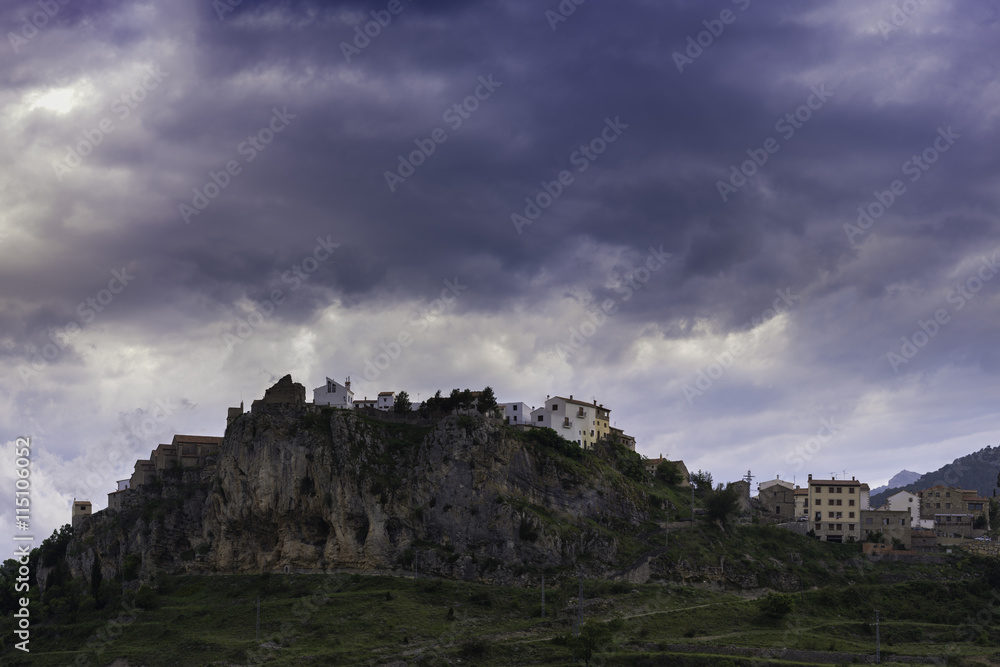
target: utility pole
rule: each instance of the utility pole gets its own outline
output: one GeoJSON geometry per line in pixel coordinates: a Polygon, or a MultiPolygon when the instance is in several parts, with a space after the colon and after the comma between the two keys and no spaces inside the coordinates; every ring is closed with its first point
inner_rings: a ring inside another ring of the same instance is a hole
{"type": "Polygon", "coordinates": [[[542,576],[541,587],[541,617],[545,618],[545,578],[543,572],[542,576]]]}
{"type": "Polygon", "coordinates": [[[257,604],[256,627],[256,641],[259,642],[260,634],[260,595],[258,592],[257,597],[257,604]]]}
{"type": "Polygon", "coordinates": [[[693,526],[694,520],[694,484],[691,484],[691,521],[693,526]]]}
{"type": "Polygon", "coordinates": [[[582,582],[582,573],[579,578],[578,607],[578,614],[574,630],[574,636],[579,636],[582,628],[582,611],[583,605],[582,582]]]}
{"type": "Polygon", "coordinates": [[[876,664],[880,664],[880,634],[879,613],[876,609],[876,641],[877,645],[876,656],[876,664]]]}

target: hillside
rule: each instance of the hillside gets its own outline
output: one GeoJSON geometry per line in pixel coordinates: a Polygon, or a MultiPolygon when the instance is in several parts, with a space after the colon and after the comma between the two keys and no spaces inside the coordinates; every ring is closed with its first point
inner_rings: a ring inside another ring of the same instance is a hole
{"type": "MultiPolygon", "coordinates": [[[[935,471],[924,474],[914,481],[892,491],[904,490],[915,492],[939,485],[958,487],[971,490],[977,490],[981,496],[992,496],[1000,469],[1000,447],[988,447],[972,454],[959,458],[935,471]]],[[[871,498],[871,507],[879,507],[890,493],[885,491],[877,495],[873,494],[871,498]]]]}
{"type": "Polygon", "coordinates": [[[228,429],[215,463],[202,469],[176,470],[143,487],[134,505],[121,512],[102,512],[85,520],[67,547],[67,564],[73,577],[112,579],[120,577],[122,564],[130,560],[141,580],[151,580],[159,569],[172,573],[330,572],[347,570],[370,573],[419,572],[457,579],[516,585],[541,572],[581,571],[600,577],[628,565],[646,549],[635,537],[666,517],[671,491],[643,471],[638,455],[614,444],[586,452],[548,431],[520,432],[483,417],[451,416],[429,426],[379,421],[351,411],[284,405],[264,406],[237,419],[228,429]]]}

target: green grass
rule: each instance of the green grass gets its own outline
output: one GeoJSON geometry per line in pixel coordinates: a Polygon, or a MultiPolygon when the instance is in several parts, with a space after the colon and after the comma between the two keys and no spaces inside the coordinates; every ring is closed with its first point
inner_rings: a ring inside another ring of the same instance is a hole
{"type": "MultiPolygon", "coordinates": [[[[132,621],[126,618],[113,638],[87,646],[88,639],[105,630],[120,610],[108,609],[70,621],[33,626],[30,663],[8,643],[0,652],[3,665],[73,665],[80,654],[94,658],[90,664],[106,664],[124,657],[133,665],[162,666],[251,663],[257,651],[274,665],[299,664],[348,665],[405,661],[410,665],[479,664],[572,664],[574,640],[568,636],[577,612],[577,580],[567,578],[546,588],[546,618],[541,617],[539,588],[502,588],[467,582],[354,575],[219,575],[165,577],[152,611],[137,611],[132,621]],[[256,596],[261,595],[260,643],[255,640],[256,596]]],[[[941,656],[954,645],[959,655],[992,655],[1000,644],[998,633],[990,627],[983,639],[955,643],[963,623],[987,604],[981,585],[971,578],[929,582],[838,584],[791,594],[795,608],[780,621],[764,614],[758,601],[732,593],[670,583],[637,585],[605,581],[584,581],[584,620],[606,624],[610,634],[596,654],[609,664],[641,664],[640,659],[659,659],[648,664],[723,664],[727,658],[740,665],[739,657],[712,654],[713,647],[783,647],[819,651],[874,652],[871,606],[876,603],[888,619],[881,624],[883,651],[913,655],[941,656]],[[675,653],[666,647],[678,644],[696,645],[698,653],[675,653]]],[[[10,619],[2,619],[3,637],[10,637],[10,619]]],[[[884,572],[876,565],[875,578],[884,572]]]]}

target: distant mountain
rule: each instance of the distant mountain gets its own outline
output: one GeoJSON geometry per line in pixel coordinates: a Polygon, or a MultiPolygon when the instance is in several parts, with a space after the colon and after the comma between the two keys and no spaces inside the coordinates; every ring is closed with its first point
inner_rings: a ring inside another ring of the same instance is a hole
{"type": "MultiPolygon", "coordinates": [[[[937,485],[943,485],[978,491],[981,496],[992,496],[997,483],[997,477],[1000,472],[1000,447],[988,447],[977,452],[959,458],[935,471],[924,474],[915,481],[904,485],[901,488],[915,493],[937,485]]],[[[870,500],[872,507],[880,507],[891,491],[883,491],[878,494],[872,494],[870,500]]]]}
{"type": "Polygon", "coordinates": [[[870,495],[875,495],[891,489],[897,489],[911,483],[915,482],[921,477],[920,473],[909,471],[904,469],[892,477],[889,481],[887,485],[880,486],[871,490],[870,495]]]}

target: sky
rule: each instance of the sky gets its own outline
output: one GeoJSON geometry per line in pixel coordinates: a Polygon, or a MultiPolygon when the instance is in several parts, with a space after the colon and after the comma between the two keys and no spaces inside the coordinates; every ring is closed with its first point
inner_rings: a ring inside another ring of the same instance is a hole
{"type": "Polygon", "coordinates": [[[0,479],[14,489],[17,437],[30,438],[31,529],[15,528],[12,504],[0,510],[0,535],[45,535],[69,520],[72,499],[90,499],[98,510],[139,458],[175,433],[222,435],[227,407],[253,400],[285,373],[311,389],[350,376],[357,398],[404,389],[416,401],[440,389],[493,387],[499,399],[540,406],[550,394],[600,401],[646,456],[680,459],[720,480],[849,476],[877,486],[904,468],[924,473],[1000,440],[997,400],[1000,228],[997,223],[1000,18],[993,2],[777,1],[562,0],[330,2],[18,0],[0,6],[0,479]]]}

